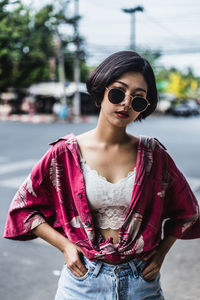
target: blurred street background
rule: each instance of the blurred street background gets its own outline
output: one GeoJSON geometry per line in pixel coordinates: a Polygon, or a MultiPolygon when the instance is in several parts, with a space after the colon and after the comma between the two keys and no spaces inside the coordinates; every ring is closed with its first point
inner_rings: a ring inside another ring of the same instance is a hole
{"type": "MultiPolygon", "coordinates": [[[[123,50],[134,50],[149,60],[154,70],[160,99],[156,112],[144,122],[131,124],[128,129],[131,134],[155,136],[164,144],[188,180],[199,201],[200,201],[200,35],[200,0],[170,0],[166,1],[152,0],[133,1],[129,0],[42,0],[0,0],[0,198],[0,232],[2,236],[9,205],[17,189],[29,173],[33,166],[49,148],[48,144],[59,137],[72,132],[79,134],[95,127],[99,111],[88,94],[85,83],[90,72],[104,59],[112,53],[123,50]]],[[[62,266],[64,262],[62,253],[38,239],[27,242],[16,242],[0,238],[0,300],[53,300],[62,266]]],[[[167,256],[162,269],[162,284],[166,300],[200,300],[200,239],[190,241],[178,241],[167,256]]]]}

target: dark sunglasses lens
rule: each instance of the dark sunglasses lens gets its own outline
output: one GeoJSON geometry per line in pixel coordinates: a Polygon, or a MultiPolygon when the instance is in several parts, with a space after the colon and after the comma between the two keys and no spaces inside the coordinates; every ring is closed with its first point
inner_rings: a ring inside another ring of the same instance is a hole
{"type": "Polygon", "coordinates": [[[124,96],[124,92],[118,89],[111,89],[108,94],[108,98],[110,102],[114,104],[118,104],[123,101],[125,94],[124,96]]]}
{"type": "Polygon", "coordinates": [[[148,104],[146,99],[141,97],[135,97],[132,102],[132,106],[133,110],[137,112],[141,112],[145,110],[147,108],[148,104]]]}

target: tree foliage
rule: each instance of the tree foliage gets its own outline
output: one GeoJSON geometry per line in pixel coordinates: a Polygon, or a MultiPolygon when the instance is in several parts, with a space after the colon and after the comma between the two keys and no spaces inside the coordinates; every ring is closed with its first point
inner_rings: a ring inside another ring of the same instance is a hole
{"type": "Polygon", "coordinates": [[[167,92],[169,92],[173,94],[178,98],[182,98],[183,99],[189,97],[193,98],[197,97],[198,89],[198,81],[191,73],[189,74],[182,74],[181,72],[177,71],[175,72],[171,72],[169,75],[169,83],[167,88],[167,92]]]}
{"type": "Polygon", "coordinates": [[[168,69],[164,67],[160,67],[157,71],[156,73],[156,77],[157,85],[159,92],[164,92],[172,94],[175,97],[180,99],[180,101],[184,100],[186,98],[194,98],[196,99],[200,97],[200,89],[199,91],[200,78],[194,75],[194,74],[191,68],[188,68],[188,70],[184,72],[177,69],[173,67],[169,69],[168,69]]]}
{"type": "Polygon", "coordinates": [[[161,52],[159,50],[143,49],[139,51],[140,54],[147,59],[153,68],[156,73],[157,67],[157,61],[161,56],[161,52]]]}
{"type": "MultiPolygon", "coordinates": [[[[0,87],[1,91],[9,87],[14,87],[21,88],[26,87],[33,83],[50,80],[50,59],[53,57],[57,57],[57,51],[55,43],[55,36],[58,36],[61,41],[65,53],[66,61],[66,75],[67,79],[72,79],[73,75],[72,67],[73,61],[71,53],[67,50],[70,43],[74,43],[73,37],[60,32],[60,25],[70,26],[75,24],[79,20],[79,16],[75,18],[68,16],[66,0],[62,7],[60,0],[51,5],[46,5],[38,11],[32,12],[28,7],[24,6],[20,0],[15,1],[9,0],[4,0],[0,2],[0,66],[0,87]],[[69,61],[67,54],[71,55],[69,61]]],[[[84,50],[80,47],[83,61],[84,63],[85,55],[84,50]]],[[[80,36],[80,45],[84,44],[80,36]]]]}

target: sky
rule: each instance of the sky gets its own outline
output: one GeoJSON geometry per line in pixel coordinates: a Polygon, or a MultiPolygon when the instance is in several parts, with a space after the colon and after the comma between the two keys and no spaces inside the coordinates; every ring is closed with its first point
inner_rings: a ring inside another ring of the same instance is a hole
{"type": "MultiPolygon", "coordinates": [[[[114,52],[128,49],[130,44],[130,15],[123,12],[121,8],[133,8],[139,5],[144,7],[144,11],[135,13],[136,21],[135,29],[136,33],[136,46],[140,49],[145,49],[160,50],[163,54],[158,64],[168,67],[174,66],[185,72],[188,67],[192,67],[196,75],[200,76],[200,0],[142,0],[140,1],[134,0],[79,0],[79,13],[82,17],[79,26],[80,32],[85,39],[85,47],[88,53],[88,63],[95,66],[108,56],[114,52]]],[[[36,0],[32,1],[28,0],[23,0],[26,4],[31,3],[34,7],[39,8],[46,3],[49,3],[53,0],[36,0]]],[[[72,15],[74,11],[74,1],[72,0],[69,9],[72,15]]],[[[65,30],[71,30],[66,28],[65,30]]]]}

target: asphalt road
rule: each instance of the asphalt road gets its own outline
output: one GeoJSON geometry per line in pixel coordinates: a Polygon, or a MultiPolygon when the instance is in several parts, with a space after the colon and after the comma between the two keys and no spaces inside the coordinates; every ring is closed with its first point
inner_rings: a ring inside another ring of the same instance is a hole
{"type": "MultiPolygon", "coordinates": [[[[56,249],[44,243],[39,238],[34,241],[24,242],[12,241],[0,238],[0,300],[53,300],[55,293],[60,270],[64,261],[61,253],[56,249]]],[[[95,127],[95,123],[69,124],[65,123],[43,124],[15,123],[1,122],[0,126],[0,232],[2,237],[6,217],[9,205],[18,187],[29,173],[34,164],[49,148],[48,143],[73,131],[75,135],[95,127]]],[[[190,118],[156,117],[152,117],[142,122],[130,125],[128,129],[129,133],[154,136],[160,140],[167,148],[169,152],[190,182],[192,189],[200,200],[200,117],[190,118]]],[[[191,240],[189,241],[177,241],[167,256],[162,269],[161,276],[162,286],[165,294],[166,300],[200,300],[200,282],[199,278],[200,270],[200,240],[191,240]]]]}

